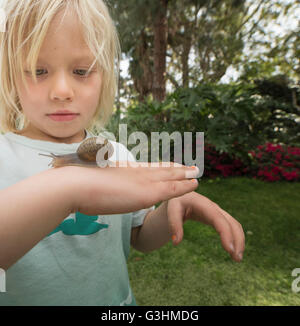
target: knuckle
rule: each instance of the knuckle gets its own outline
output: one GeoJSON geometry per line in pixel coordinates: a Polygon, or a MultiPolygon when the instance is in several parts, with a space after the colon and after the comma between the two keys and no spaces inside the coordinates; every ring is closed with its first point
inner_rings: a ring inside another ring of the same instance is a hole
{"type": "Polygon", "coordinates": [[[164,198],[164,200],[172,198],[177,194],[178,190],[178,185],[176,181],[169,181],[171,182],[163,183],[158,187],[158,188],[156,192],[157,195],[159,195],[164,198]]]}
{"type": "Polygon", "coordinates": [[[221,209],[219,205],[217,203],[213,202],[212,202],[215,207],[215,208],[220,209],[221,209]]]}
{"type": "Polygon", "coordinates": [[[176,182],[171,182],[170,189],[172,194],[175,194],[177,191],[178,187],[176,182]]]}

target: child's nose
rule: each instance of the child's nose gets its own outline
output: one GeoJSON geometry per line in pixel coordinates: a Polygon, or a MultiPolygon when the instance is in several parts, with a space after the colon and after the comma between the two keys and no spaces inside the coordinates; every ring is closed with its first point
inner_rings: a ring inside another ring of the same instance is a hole
{"type": "Polygon", "coordinates": [[[52,100],[61,100],[61,101],[74,99],[73,98],[74,94],[71,83],[67,76],[64,72],[60,72],[62,73],[57,73],[53,78],[53,83],[52,81],[50,96],[52,100]]]}

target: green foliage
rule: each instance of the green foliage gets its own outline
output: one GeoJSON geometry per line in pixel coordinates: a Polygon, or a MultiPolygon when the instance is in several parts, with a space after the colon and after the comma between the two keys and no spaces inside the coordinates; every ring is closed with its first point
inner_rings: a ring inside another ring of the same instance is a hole
{"type": "MultiPolygon", "coordinates": [[[[228,85],[202,84],[194,88],[180,88],[168,96],[164,102],[160,103],[154,101],[149,96],[145,102],[136,101],[128,107],[125,118],[117,121],[127,124],[129,134],[135,131],[143,131],[150,138],[152,132],[161,132],[165,131],[170,134],[176,131],[180,132],[183,140],[183,132],[192,132],[195,137],[197,132],[205,132],[205,142],[212,145],[221,153],[226,152],[231,156],[242,160],[245,164],[249,163],[249,152],[259,145],[269,142],[276,144],[281,143],[299,147],[300,141],[299,123],[295,120],[299,115],[291,99],[278,97],[278,92],[272,93],[265,87],[261,88],[261,84],[256,84],[236,84],[228,85]]],[[[113,132],[117,135],[118,131],[116,122],[113,132]]]]}

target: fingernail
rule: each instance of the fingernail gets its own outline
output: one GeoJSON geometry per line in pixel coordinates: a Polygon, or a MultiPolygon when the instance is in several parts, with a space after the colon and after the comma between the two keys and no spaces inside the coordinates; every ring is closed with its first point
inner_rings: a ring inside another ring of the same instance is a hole
{"type": "Polygon", "coordinates": [[[243,258],[243,253],[242,252],[238,254],[238,257],[241,261],[243,258]]]}
{"type": "Polygon", "coordinates": [[[230,246],[229,246],[232,253],[234,253],[235,249],[234,251],[234,247],[233,243],[230,243],[230,246]]]}
{"type": "Polygon", "coordinates": [[[198,176],[199,172],[199,168],[196,166],[194,166],[190,168],[192,169],[185,172],[185,177],[188,178],[196,178],[198,176]]]}
{"type": "Polygon", "coordinates": [[[172,238],[171,236],[173,243],[176,241],[176,235],[172,235],[172,238]]]}

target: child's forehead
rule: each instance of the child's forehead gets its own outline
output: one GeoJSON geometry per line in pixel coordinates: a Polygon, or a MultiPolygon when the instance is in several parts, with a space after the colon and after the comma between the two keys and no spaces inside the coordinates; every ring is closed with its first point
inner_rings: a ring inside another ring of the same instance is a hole
{"type": "Polygon", "coordinates": [[[44,42],[43,46],[55,47],[57,43],[63,44],[67,42],[71,42],[80,47],[84,49],[86,45],[84,37],[84,25],[80,21],[75,12],[66,12],[62,10],[55,15],[50,23],[47,31],[45,35],[44,42]]]}
{"type": "Polygon", "coordinates": [[[54,18],[49,27],[46,34],[40,49],[39,54],[39,60],[48,59],[55,56],[60,55],[61,52],[65,53],[66,56],[75,60],[94,60],[94,57],[91,52],[86,42],[84,37],[83,28],[74,14],[65,14],[63,17],[61,12],[59,15],[54,18]]]}
{"type": "MultiPolygon", "coordinates": [[[[92,63],[95,59],[93,55],[89,54],[84,54],[84,52],[80,53],[82,54],[76,54],[78,55],[72,54],[68,55],[69,62],[70,61],[71,61],[75,63],[78,62],[85,62],[92,63]]],[[[37,61],[39,63],[46,63],[50,59],[53,57],[49,56],[45,56],[40,54],[37,61]]]]}

